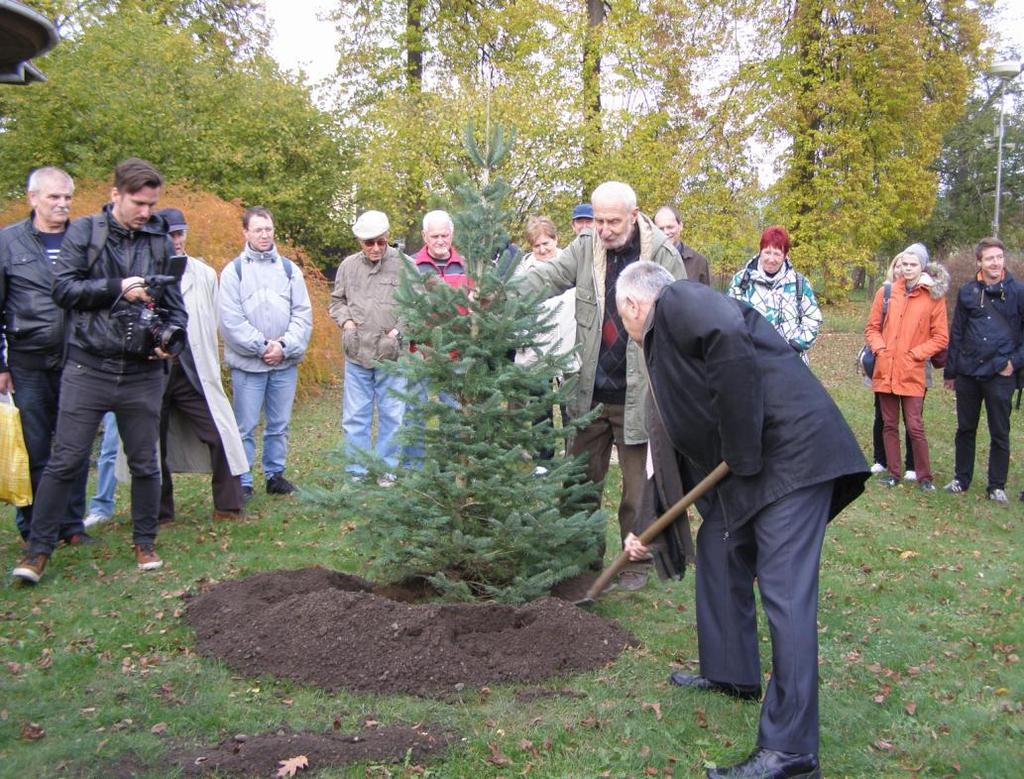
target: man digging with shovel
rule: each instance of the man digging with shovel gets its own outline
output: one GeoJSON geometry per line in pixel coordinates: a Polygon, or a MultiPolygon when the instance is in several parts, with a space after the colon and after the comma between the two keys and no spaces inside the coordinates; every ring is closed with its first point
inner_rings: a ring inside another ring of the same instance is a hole
{"type": "MultiPolygon", "coordinates": [[[[642,344],[654,405],[671,446],[661,453],[678,470],[683,489],[690,490],[724,461],[729,473],[697,503],[703,519],[697,538],[696,605],[700,675],[673,673],[670,678],[674,685],[753,701],[762,695],[753,582],[757,580],[772,639],[772,673],[763,702],[756,749],[741,764],[707,770],[708,777],[783,779],[787,777],[820,778],[817,641],[818,572],[825,525],[862,492],[870,471],[861,450],[838,408],[798,355],[753,308],[696,283],[676,282],[661,266],[639,261],[622,271],[616,287],[616,302],[629,337],[642,344]]],[[[651,551],[632,532],[625,540],[625,550],[634,561],[651,551]]]]}

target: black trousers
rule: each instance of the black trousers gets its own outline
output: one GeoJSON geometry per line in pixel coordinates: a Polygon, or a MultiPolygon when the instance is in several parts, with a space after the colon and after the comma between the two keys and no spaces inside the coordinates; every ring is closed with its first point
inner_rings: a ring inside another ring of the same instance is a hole
{"type": "Polygon", "coordinates": [[[167,464],[167,441],[170,416],[172,409],[184,415],[200,441],[209,447],[211,457],[213,505],[219,511],[240,511],[243,506],[243,495],[239,477],[231,474],[221,437],[211,413],[205,396],[196,389],[179,363],[174,363],[171,368],[162,402],[160,426],[161,477],[160,521],[168,521],[174,518],[175,512],[172,475],[167,464]]]}
{"type": "Polygon", "coordinates": [[[957,422],[957,431],[955,437],[955,476],[966,491],[973,479],[977,431],[982,404],[984,403],[990,439],[987,489],[1005,489],[1009,463],[1009,440],[1012,394],[1016,386],[1015,376],[996,376],[986,379],[957,375],[955,381],[957,422]]]}
{"type": "Polygon", "coordinates": [[[704,520],[697,535],[696,610],[701,674],[711,680],[746,686],[760,685],[762,681],[753,586],[756,578],[772,641],[772,674],[762,706],[757,744],[763,748],[800,753],[817,753],[819,744],[817,626],[818,584],[820,556],[833,488],[831,481],[794,491],[764,508],[738,527],[728,526],[715,493],[698,505],[704,520]]]}
{"type": "Polygon", "coordinates": [[[120,374],[106,373],[70,360],[62,371],[61,398],[52,453],[41,478],[29,539],[29,552],[51,554],[58,541],[58,535],[73,484],[89,454],[104,413],[114,411],[132,476],[131,503],[133,526],[133,544],[153,544],[157,533],[160,492],[160,471],[158,452],[160,409],[165,377],[160,363],[140,373],[120,374]]]}

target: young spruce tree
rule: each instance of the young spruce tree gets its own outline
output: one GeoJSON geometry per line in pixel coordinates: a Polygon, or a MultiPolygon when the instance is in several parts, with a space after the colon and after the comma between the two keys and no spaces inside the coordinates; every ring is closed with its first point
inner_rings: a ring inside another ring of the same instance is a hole
{"type": "Polygon", "coordinates": [[[453,289],[437,278],[420,276],[411,265],[403,275],[396,297],[405,321],[404,336],[415,347],[390,367],[407,379],[407,411],[402,443],[422,446],[423,460],[403,464],[392,487],[374,486],[387,469],[379,462],[364,481],[353,481],[340,472],[332,478],[337,487],[314,494],[314,500],[357,527],[356,542],[374,580],[387,583],[426,581],[445,598],[460,600],[480,598],[516,604],[543,595],[558,582],[581,573],[596,560],[596,543],[606,524],[605,514],[586,509],[586,497],[593,499],[594,485],[584,481],[582,461],[559,457],[543,463],[546,473],[537,472],[537,453],[546,448],[558,448],[571,428],[557,430],[549,423],[535,424],[547,408],[565,401],[571,388],[553,382],[569,368],[570,358],[544,353],[531,367],[516,366],[511,356],[517,348],[535,346],[554,325],[538,297],[515,294],[513,275],[518,258],[500,271],[495,260],[510,243],[502,224],[508,184],[489,175],[510,147],[499,127],[489,136],[487,150],[477,148],[471,126],[466,133],[467,152],[481,170],[482,187],[463,182],[455,191],[455,242],[472,280],[469,289],[453,289]]]}

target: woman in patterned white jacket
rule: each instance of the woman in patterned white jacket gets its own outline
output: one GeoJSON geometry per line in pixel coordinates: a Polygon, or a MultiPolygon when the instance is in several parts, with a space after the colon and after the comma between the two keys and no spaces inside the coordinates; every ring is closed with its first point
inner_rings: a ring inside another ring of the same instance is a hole
{"type": "Polygon", "coordinates": [[[763,231],[759,245],[759,252],[732,279],[727,291],[728,296],[748,303],[771,323],[779,334],[807,361],[806,353],[814,343],[822,321],[822,315],[810,283],[805,277],[794,269],[789,259],[790,237],[783,226],[770,226],[763,231]]]}

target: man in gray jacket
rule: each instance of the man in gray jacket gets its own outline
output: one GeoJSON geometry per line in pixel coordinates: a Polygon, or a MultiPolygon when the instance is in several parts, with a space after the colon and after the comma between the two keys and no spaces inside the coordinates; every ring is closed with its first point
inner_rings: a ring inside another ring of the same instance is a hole
{"type": "Polygon", "coordinates": [[[242,253],[222,270],[220,281],[220,329],[224,342],[225,362],[231,368],[234,411],[250,470],[241,476],[243,493],[247,498],[253,495],[252,467],[255,456],[255,431],[262,410],[265,416],[262,462],[267,494],[290,494],[296,489],[285,477],[289,424],[298,376],[298,365],[304,357],[312,332],[311,305],[302,272],[297,265],[279,254],[275,246],[273,217],[267,208],[255,205],[244,212],[242,222],[246,242],[242,253]]]}
{"type": "MultiPolygon", "coordinates": [[[[581,364],[576,394],[571,404],[570,417],[578,419],[600,405],[599,415],[575,434],[570,447],[570,455],[589,454],[586,478],[601,485],[607,474],[613,443],[617,449],[622,475],[622,496],[617,514],[621,540],[633,529],[646,480],[647,409],[646,404],[647,384],[640,347],[628,338],[615,302],[615,284],[621,270],[642,258],[664,267],[677,279],[687,278],[679,253],[649,218],[639,212],[635,192],[628,184],[612,181],[599,185],[592,194],[593,228],[585,230],[555,259],[531,269],[523,278],[523,290],[555,296],[574,286],[576,294],[577,347],[581,364]]],[[[640,589],[648,578],[643,569],[634,567],[623,572],[618,582],[626,589],[640,589]]],[[[603,557],[604,535],[597,541],[603,557]]]]}
{"type": "MultiPolygon", "coordinates": [[[[358,461],[361,453],[371,452],[371,433],[374,405],[378,415],[376,454],[392,471],[397,467],[399,448],[396,435],[402,424],[405,405],[400,395],[405,392],[405,378],[382,369],[381,362],[397,360],[403,341],[395,296],[402,266],[412,261],[396,249],[388,246],[389,220],[383,212],[370,210],[363,213],[353,225],[353,232],[361,247],[360,251],[344,259],[337,272],[329,312],[341,328],[345,365],[343,393],[342,425],[348,472],[360,476],[366,473],[366,466],[358,461]]],[[[382,486],[391,482],[389,475],[381,480],[382,486]]]]}

